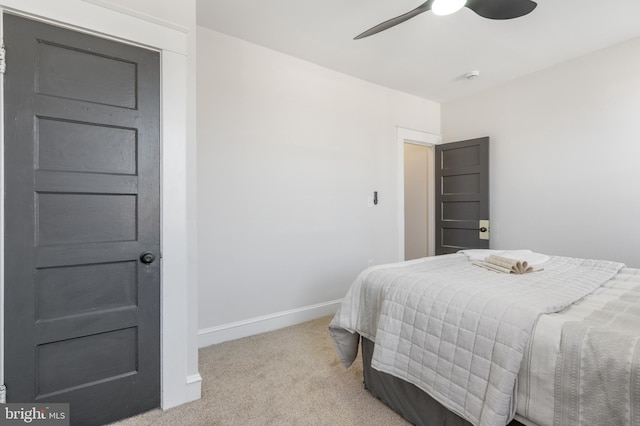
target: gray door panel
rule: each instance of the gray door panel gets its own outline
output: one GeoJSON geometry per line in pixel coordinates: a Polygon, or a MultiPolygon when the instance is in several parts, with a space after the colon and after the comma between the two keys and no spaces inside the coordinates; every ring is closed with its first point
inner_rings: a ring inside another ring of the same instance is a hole
{"type": "Polygon", "coordinates": [[[489,248],[489,239],[479,239],[479,220],[489,220],[489,137],[475,139],[445,144],[436,146],[436,254],[442,254],[453,253],[459,250],[471,248],[489,248]]]}
{"type": "Polygon", "coordinates": [[[5,345],[6,349],[5,372],[8,402],[70,402],[72,424],[103,424],[159,406],[160,396],[160,372],[159,105],[159,53],[5,14],[4,35],[8,63],[5,78],[5,229],[5,345]],[[158,260],[148,265],[138,259],[145,251],[153,252],[158,260]]]}

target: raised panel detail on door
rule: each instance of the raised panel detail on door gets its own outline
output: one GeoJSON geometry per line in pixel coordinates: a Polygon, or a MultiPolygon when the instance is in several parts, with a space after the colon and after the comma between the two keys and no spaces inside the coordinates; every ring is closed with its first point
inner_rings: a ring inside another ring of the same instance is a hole
{"type": "Polygon", "coordinates": [[[477,243],[478,237],[478,232],[477,228],[471,229],[466,229],[446,228],[442,230],[442,245],[446,247],[455,247],[456,249],[471,248],[477,243]]]}
{"type": "Polygon", "coordinates": [[[460,220],[471,221],[476,220],[476,218],[480,216],[480,203],[476,201],[462,201],[460,202],[448,202],[442,204],[442,220],[460,220]]]}
{"type": "Polygon", "coordinates": [[[44,193],[37,196],[36,208],[37,226],[36,237],[39,245],[46,245],[90,242],[131,241],[136,239],[137,217],[137,197],[133,195],[44,193]]]}
{"type": "Polygon", "coordinates": [[[480,190],[481,186],[480,177],[476,174],[461,174],[463,175],[442,176],[442,194],[446,195],[453,194],[477,194],[480,190]]]}
{"type": "Polygon", "coordinates": [[[38,169],[43,170],[105,173],[135,175],[137,171],[137,138],[135,129],[126,129],[90,123],[73,122],[43,117],[38,117],[37,122],[38,127],[37,136],[38,169]]]}
{"type": "Polygon", "coordinates": [[[5,349],[5,379],[8,402],[70,402],[71,424],[84,426],[105,424],[160,406],[160,262],[142,263],[139,255],[150,250],[160,260],[160,203],[159,110],[160,100],[159,53],[6,14],[4,18],[4,41],[9,62],[5,76],[5,349]]]}
{"type": "Polygon", "coordinates": [[[455,148],[449,144],[445,144],[445,148],[441,153],[441,163],[442,169],[449,169],[480,165],[480,150],[478,145],[468,145],[455,148]]]}
{"type": "Polygon", "coordinates": [[[104,380],[115,377],[134,374],[137,370],[137,328],[124,329],[40,345],[38,351],[36,368],[38,388],[36,399],[40,400],[49,395],[92,385],[104,380]]]}
{"type": "Polygon", "coordinates": [[[76,100],[121,107],[132,108],[136,107],[138,74],[136,63],[102,54],[86,49],[64,46],[37,40],[35,53],[38,59],[36,63],[37,83],[37,93],[76,100]]]}
{"type": "Polygon", "coordinates": [[[137,306],[137,261],[131,261],[123,262],[89,265],[80,265],[50,268],[37,268],[35,279],[35,293],[37,308],[36,320],[48,320],[67,316],[116,308],[137,306]]]}

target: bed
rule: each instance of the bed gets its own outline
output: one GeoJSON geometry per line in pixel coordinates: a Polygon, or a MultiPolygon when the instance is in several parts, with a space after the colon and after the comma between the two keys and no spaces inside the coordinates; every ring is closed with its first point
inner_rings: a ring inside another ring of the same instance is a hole
{"type": "Polygon", "coordinates": [[[516,421],[526,425],[640,425],[640,271],[616,262],[541,255],[524,250],[512,251],[467,250],[463,252],[368,268],[356,278],[329,328],[340,360],[347,368],[353,361],[361,344],[365,387],[415,425],[505,425],[516,421]],[[496,273],[473,264],[490,254],[525,260],[543,270],[520,275],[496,273]]]}

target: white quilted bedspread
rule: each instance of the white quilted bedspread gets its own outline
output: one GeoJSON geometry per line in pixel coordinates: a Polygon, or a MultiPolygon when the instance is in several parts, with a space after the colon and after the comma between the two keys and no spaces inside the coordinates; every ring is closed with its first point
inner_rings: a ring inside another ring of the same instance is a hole
{"type": "Polygon", "coordinates": [[[524,356],[518,378],[518,414],[535,424],[542,425],[575,426],[600,426],[605,425],[640,426],[640,269],[624,268],[611,280],[586,298],[557,314],[541,316],[534,329],[524,356]]]}
{"type": "Polygon", "coordinates": [[[539,315],[561,310],[592,292],[612,278],[623,265],[615,262],[553,257],[543,265],[545,271],[521,275],[498,274],[472,265],[468,257],[461,253],[367,270],[354,283],[330,327],[341,360],[348,366],[352,361],[358,333],[375,341],[372,365],[377,370],[391,374],[416,385],[448,408],[476,425],[506,425],[515,415],[516,380],[525,348],[534,325],[539,315]],[[364,313],[358,308],[366,303],[377,307],[364,313]],[[371,289],[367,289],[367,283],[372,283],[371,289]]]}

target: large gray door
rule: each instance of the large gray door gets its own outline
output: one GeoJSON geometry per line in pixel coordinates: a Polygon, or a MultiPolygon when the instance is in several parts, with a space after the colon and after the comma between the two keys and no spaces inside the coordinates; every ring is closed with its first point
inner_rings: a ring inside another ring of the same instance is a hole
{"type": "Polygon", "coordinates": [[[159,53],[13,16],[4,15],[4,38],[7,54],[7,68],[5,76],[5,207],[5,284],[5,372],[8,402],[70,402],[71,423],[81,425],[102,424],[157,407],[160,399],[159,293],[159,53]]]}
{"type": "Polygon", "coordinates": [[[453,253],[459,250],[471,248],[489,248],[489,137],[444,144],[436,146],[436,254],[442,254],[453,253]]]}

